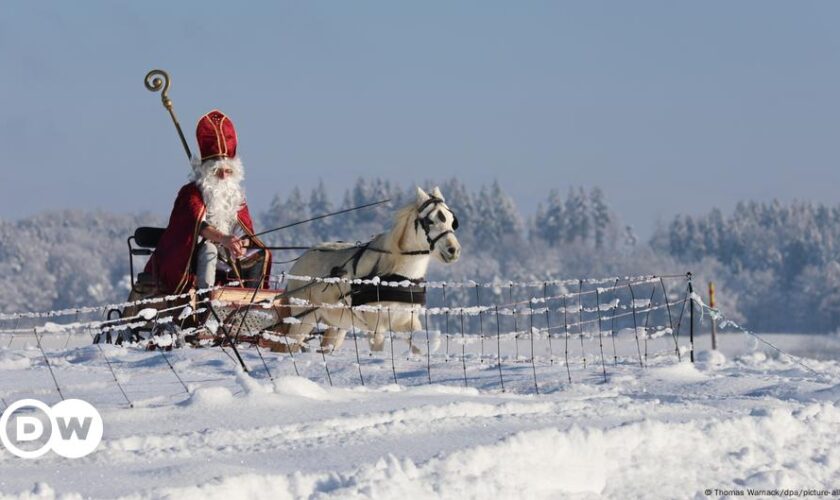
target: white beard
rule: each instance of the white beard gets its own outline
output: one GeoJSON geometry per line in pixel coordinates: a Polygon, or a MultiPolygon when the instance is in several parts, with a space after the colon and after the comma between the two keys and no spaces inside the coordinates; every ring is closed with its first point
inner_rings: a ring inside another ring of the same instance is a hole
{"type": "Polygon", "coordinates": [[[237,214],[245,200],[244,193],[241,183],[244,176],[243,166],[239,158],[219,158],[206,161],[194,168],[193,178],[202,194],[203,200],[207,209],[205,217],[206,222],[225,234],[230,234],[237,221],[237,214]],[[223,180],[218,178],[215,174],[217,168],[230,168],[234,173],[223,180]]]}

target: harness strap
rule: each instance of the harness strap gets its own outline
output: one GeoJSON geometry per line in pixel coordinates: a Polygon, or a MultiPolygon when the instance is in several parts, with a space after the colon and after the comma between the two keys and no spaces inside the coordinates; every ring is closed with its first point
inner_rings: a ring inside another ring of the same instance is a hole
{"type": "Polygon", "coordinates": [[[446,230],[437,235],[435,238],[429,240],[430,248],[434,248],[435,244],[443,237],[448,234],[453,233],[454,235],[454,232],[450,230],[446,230]]]}
{"type": "MultiPolygon", "coordinates": [[[[359,247],[357,251],[353,254],[351,258],[353,269],[353,274],[356,275],[357,273],[358,265],[365,251],[369,249],[372,241],[370,241],[359,247]]],[[[341,266],[343,268],[346,263],[341,266]]]]}
{"type": "MultiPolygon", "coordinates": [[[[403,251],[399,253],[402,255],[427,255],[431,253],[429,250],[416,250],[414,251],[403,251]]],[[[373,247],[368,247],[367,251],[386,254],[392,254],[393,252],[386,250],[373,247]]]]}
{"type": "MultiPolygon", "coordinates": [[[[424,305],[426,304],[426,290],[424,286],[416,284],[405,286],[392,287],[390,286],[382,287],[371,284],[351,284],[351,290],[348,295],[351,297],[353,306],[385,301],[424,305]]],[[[410,281],[407,277],[396,274],[391,274],[379,277],[383,281],[389,281],[393,282],[410,281]]],[[[425,282],[425,278],[421,278],[415,283],[421,283],[425,282]]],[[[374,275],[370,275],[362,279],[371,279],[374,275]]]]}
{"type": "Polygon", "coordinates": [[[401,255],[429,255],[431,252],[428,250],[417,250],[415,251],[401,252],[401,255]]]}
{"type": "Polygon", "coordinates": [[[418,214],[421,214],[428,206],[443,203],[442,199],[434,196],[430,196],[430,198],[420,205],[417,210],[418,214]]]}

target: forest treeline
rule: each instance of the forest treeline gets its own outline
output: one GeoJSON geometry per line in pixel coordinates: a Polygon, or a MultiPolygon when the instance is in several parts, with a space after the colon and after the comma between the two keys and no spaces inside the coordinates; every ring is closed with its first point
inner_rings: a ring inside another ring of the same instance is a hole
{"type": "MultiPolygon", "coordinates": [[[[805,202],[781,203],[742,202],[728,215],[715,208],[704,215],[677,215],[656,229],[649,241],[642,241],[609,204],[600,188],[586,190],[580,187],[549,190],[533,215],[525,217],[498,183],[471,188],[455,178],[437,184],[459,219],[458,235],[463,247],[462,260],[451,266],[431,265],[430,279],[525,280],[694,272],[697,282],[716,281],[719,304],[730,318],[743,321],[751,328],[763,331],[836,331],[840,325],[840,207],[805,202]]],[[[119,215],[98,211],[63,210],[43,213],[15,221],[0,220],[0,312],[37,311],[125,300],[128,284],[127,238],[137,226],[165,224],[164,214],[119,215]]],[[[273,245],[308,245],[329,240],[364,241],[389,227],[394,210],[414,197],[413,189],[378,178],[361,178],[337,200],[330,197],[323,182],[307,193],[297,188],[275,196],[267,210],[256,215],[260,229],[271,228],[327,212],[390,198],[392,203],[321,220],[269,235],[266,240],[273,245]]],[[[296,253],[277,253],[276,261],[292,260],[296,253]]]]}

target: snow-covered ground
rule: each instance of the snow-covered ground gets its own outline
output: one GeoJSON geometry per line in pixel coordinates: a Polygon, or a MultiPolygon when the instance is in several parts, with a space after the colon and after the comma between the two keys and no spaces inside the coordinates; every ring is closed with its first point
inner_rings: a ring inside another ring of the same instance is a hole
{"type": "MultiPolygon", "coordinates": [[[[698,350],[696,364],[676,359],[673,340],[666,336],[649,342],[647,367],[641,368],[633,333],[617,337],[618,360],[612,358],[612,339],[605,337],[606,383],[597,335],[585,340],[586,368],[577,337],[570,344],[569,376],[563,360],[564,338],[554,338],[555,363],[549,362],[545,340],[536,341],[537,364],[532,368],[528,338],[520,340],[520,358],[515,360],[513,340],[504,341],[502,369],[506,392],[501,391],[494,339],[487,340],[485,360],[481,363],[477,341],[468,345],[465,386],[460,344],[452,342],[448,361],[440,350],[431,357],[431,385],[424,355],[409,356],[406,342],[396,342],[394,369],[389,352],[370,354],[363,345],[361,369],[366,385],[361,386],[352,339],[338,353],[326,356],[330,382],[320,353],[300,353],[293,360],[288,355],[262,351],[275,381],[271,381],[254,348],[242,348],[250,374],[242,373],[220,348],[181,349],[165,353],[105,345],[102,352],[85,337],[44,336],[45,346],[64,396],[88,400],[101,411],[106,429],[98,451],[76,461],[49,454],[37,460],[21,460],[0,448],[0,497],[48,498],[53,496],[211,498],[623,498],[707,498],[756,489],[834,490],[840,488],[840,342],[837,336],[765,335],[771,343],[802,358],[817,374],[742,334],[721,334],[721,352],[698,350]],[[103,351],[136,406],[130,409],[113,381],[103,351]],[[190,389],[188,394],[168,366],[167,359],[190,389]],[[534,371],[540,388],[535,394],[534,371]]],[[[32,337],[0,338],[0,395],[8,403],[28,396],[53,404],[59,399],[43,358],[32,337]]],[[[709,337],[701,336],[696,345],[708,350],[709,337]]]]}

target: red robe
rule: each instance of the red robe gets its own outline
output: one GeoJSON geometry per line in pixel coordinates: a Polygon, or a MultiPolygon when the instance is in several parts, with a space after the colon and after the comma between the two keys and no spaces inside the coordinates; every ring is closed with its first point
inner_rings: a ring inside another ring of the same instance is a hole
{"type": "MultiPolygon", "coordinates": [[[[206,212],[206,207],[199,189],[194,182],[185,185],[180,189],[173,207],[168,225],[145,268],[146,273],[156,273],[163,293],[172,294],[179,294],[195,286],[196,277],[191,269],[202,221],[206,212]]],[[[253,236],[254,232],[252,219],[247,206],[244,202],[236,217],[247,235],[253,236]]],[[[266,250],[266,257],[262,274],[266,277],[262,287],[268,287],[268,273],[271,263],[270,251],[266,250]]],[[[265,245],[255,237],[251,242],[262,249],[265,245]]]]}

